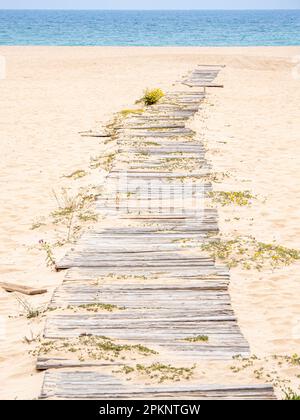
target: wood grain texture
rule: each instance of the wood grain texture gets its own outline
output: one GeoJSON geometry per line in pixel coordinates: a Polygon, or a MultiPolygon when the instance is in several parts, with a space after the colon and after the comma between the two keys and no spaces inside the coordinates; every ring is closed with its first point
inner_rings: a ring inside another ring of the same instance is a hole
{"type": "Polygon", "coordinates": [[[213,385],[190,385],[186,384],[151,386],[134,385],[116,377],[95,372],[83,370],[71,372],[61,371],[46,372],[42,390],[40,395],[40,399],[49,399],[53,398],[64,399],[135,399],[194,399],[201,400],[212,399],[221,400],[225,399],[244,400],[274,400],[275,398],[272,387],[268,385],[231,386],[213,385]]]}

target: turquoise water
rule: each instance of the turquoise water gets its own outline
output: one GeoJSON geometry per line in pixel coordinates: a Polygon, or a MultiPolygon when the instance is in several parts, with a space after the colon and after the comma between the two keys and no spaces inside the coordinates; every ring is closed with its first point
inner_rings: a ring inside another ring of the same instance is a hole
{"type": "Polygon", "coordinates": [[[62,45],[71,46],[75,45],[130,46],[237,46],[259,46],[300,45],[300,10],[270,11],[37,11],[14,11],[0,10],[0,45],[62,45]]]}

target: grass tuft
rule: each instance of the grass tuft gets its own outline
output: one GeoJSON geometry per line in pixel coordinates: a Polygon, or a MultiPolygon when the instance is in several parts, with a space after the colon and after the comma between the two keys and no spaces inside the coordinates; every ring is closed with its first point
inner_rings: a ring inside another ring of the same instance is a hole
{"type": "Polygon", "coordinates": [[[288,388],[288,389],[284,391],[284,400],[300,400],[300,394],[296,394],[291,388],[288,388]]]}
{"type": "Polygon", "coordinates": [[[150,106],[156,104],[159,100],[163,98],[165,94],[164,93],[161,89],[157,88],[152,90],[147,89],[144,94],[143,98],[140,100],[145,103],[146,106],[150,106]]]}
{"type": "Polygon", "coordinates": [[[30,319],[39,317],[45,310],[44,310],[40,308],[34,308],[26,299],[22,298],[18,295],[15,295],[18,302],[22,308],[23,312],[27,319],[30,319]]]}

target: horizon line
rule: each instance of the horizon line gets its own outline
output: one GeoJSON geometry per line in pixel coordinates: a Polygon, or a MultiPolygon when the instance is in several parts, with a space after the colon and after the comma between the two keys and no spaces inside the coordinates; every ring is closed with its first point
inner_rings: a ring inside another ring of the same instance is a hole
{"type": "Polygon", "coordinates": [[[83,9],[61,8],[57,9],[47,8],[0,8],[0,11],[25,11],[29,10],[36,11],[48,10],[55,11],[296,11],[300,10],[300,6],[299,8],[241,8],[237,8],[225,9],[219,8],[207,9],[201,8],[179,9],[137,9],[133,8],[121,9],[105,9],[93,8],[83,9]]]}

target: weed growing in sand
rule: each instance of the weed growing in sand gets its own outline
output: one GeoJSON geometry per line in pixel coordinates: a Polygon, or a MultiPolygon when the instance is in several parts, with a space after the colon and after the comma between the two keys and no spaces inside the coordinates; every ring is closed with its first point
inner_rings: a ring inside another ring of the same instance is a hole
{"type": "Polygon", "coordinates": [[[113,361],[118,358],[124,358],[129,356],[133,357],[137,355],[147,356],[158,353],[140,344],[133,345],[123,344],[118,344],[112,341],[110,338],[102,336],[95,336],[83,335],[75,339],[52,340],[44,340],[35,350],[30,353],[35,356],[39,356],[51,353],[64,353],[68,352],[76,354],[78,360],[82,361],[91,359],[96,360],[108,360],[113,361]]]}
{"type": "Polygon", "coordinates": [[[213,240],[201,246],[201,250],[207,252],[213,258],[222,260],[230,267],[240,266],[245,269],[250,269],[277,268],[281,266],[287,266],[300,259],[300,252],[294,249],[289,248],[276,244],[275,242],[270,244],[257,241],[253,236],[239,236],[233,239],[225,240],[221,239],[213,240]]]}
{"type": "Polygon", "coordinates": [[[116,305],[111,304],[97,303],[94,303],[90,304],[86,304],[75,306],[69,306],[66,308],[72,310],[76,311],[79,309],[85,310],[89,312],[94,312],[105,311],[112,312],[115,310],[125,310],[125,307],[120,307],[116,305]]]}
{"type": "Polygon", "coordinates": [[[94,158],[91,158],[91,162],[90,165],[91,169],[94,169],[101,168],[108,172],[112,169],[112,167],[114,160],[116,156],[116,153],[111,153],[111,154],[103,156],[98,156],[94,158]]]}
{"type": "Polygon", "coordinates": [[[193,343],[200,342],[208,342],[209,339],[208,336],[204,335],[199,335],[194,337],[189,337],[182,339],[185,341],[193,343]]]}
{"type": "Polygon", "coordinates": [[[39,243],[40,249],[46,252],[46,257],[45,259],[47,267],[54,268],[56,265],[56,263],[51,245],[43,240],[40,240],[39,243]]]}
{"type": "Polygon", "coordinates": [[[64,178],[67,178],[75,180],[79,179],[86,176],[87,174],[88,173],[84,170],[77,170],[75,171],[69,175],[65,175],[64,178]]]}
{"type": "Polygon", "coordinates": [[[29,345],[33,343],[33,342],[37,342],[40,338],[40,333],[38,334],[36,334],[34,335],[31,329],[30,331],[30,336],[26,336],[26,335],[24,336],[22,341],[27,344],[29,345]]]}
{"type": "Polygon", "coordinates": [[[273,358],[279,360],[278,364],[279,363],[282,363],[283,361],[287,363],[292,366],[300,366],[300,357],[298,354],[294,354],[291,356],[287,356],[289,355],[283,356],[273,356],[273,358]]]}
{"type": "Polygon", "coordinates": [[[290,387],[288,388],[284,391],[284,400],[300,400],[300,394],[295,393],[290,387]]]}
{"type": "Polygon", "coordinates": [[[28,319],[36,318],[37,317],[41,315],[41,314],[46,311],[42,308],[35,308],[25,299],[16,294],[15,296],[23,311],[24,315],[28,319]]]}
{"type": "Polygon", "coordinates": [[[127,117],[129,115],[139,115],[145,112],[145,110],[143,109],[125,109],[120,112],[120,113],[123,117],[127,117]]]}
{"type": "Polygon", "coordinates": [[[166,169],[170,171],[175,170],[182,170],[191,171],[199,169],[202,165],[203,163],[204,162],[199,159],[195,158],[167,158],[161,160],[162,166],[166,169]]]}
{"type": "Polygon", "coordinates": [[[230,192],[222,191],[216,191],[208,193],[208,195],[212,200],[212,202],[220,204],[221,206],[234,205],[243,206],[247,206],[251,205],[254,199],[256,199],[256,196],[252,195],[249,191],[228,191],[230,192]]]}
{"type": "Polygon", "coordinates": [[[159,100],[163,98],[165,94],[164,93],[161,89],[157,88],[152,90],[146,89],[144,95],[139,102],[144,102],[146,106],[150,106],[156,104],[159,100]]]}
{"type": "Polygon", "coordinates": [[[40,218],[41,219],[37,219],[32,223],[31,230],[33,230],[38,229],[46,224],[44,219],[40,218]]]}
{"type": "Polygon", "coordinates": [[[203,176],[203,179],[206,181],[217,183],[219,183],[223,181],[225,179],[230,177],[230,173],[228,172],[211,172],[213,173],[209,173],[203,176]]]}
{"type": "Polygon", "coordinates": [[[66,240],[68,243],[71,239],[75,239],[77,234],[81,228],[79,222],[93,221],[93,222],[98,220],[98,216],[89,209],[99,195],[99,192],[96,187],[92,187],[88,188],[81,188],[77,194],[70,196],[66,189],[63,189],[61,194],[59,197],[54,191],[54,196],[58,206],[57,210],[56,210],[51,213],[54,223],[59,224],[64,224],[67,228],[67,235],[66,240]]]}
{"type": "Polygon", "coordinates": [[[158,382],[158,383],[162,383],[166,381],[172,381],[189,380],[193,375],[196,364],[189,368],[185,367],[176,367],[169,365],[162,364],[157,362],[150,365],[146,365],[138,364],[135,367],[127,366],[122,367],[122,369],[115,372],[122,373],[128,375],[135,372],[143,376],[145,376],[158,382]]]}
{"type": "Polygon", "coordinates": [[[299,366],[300,364],[300,356],[297,354],[293,354],[288,360],[292,365],[296,365],[299,366]]]}
{"type": "Polygon", "coordinates": [[[86,211],[87,212],[80,213],[78,214],[78,218],[80,221],[87,222],[97,222],[98,220],[98,215],[92,212],[86,211]]]}
{"type": "Polygon", "coordinates": [[[286,372],[294,362],[293,361],[294,359],[298,366],[299,360],[298,355],[288,356],[276,355],[260,358],[254,355],[249,358],[244,358],[241,356],[234,357],[235,363],[230,369],[234,373],[238,373],[242,371],[247,371],[248,376],[252,374],[254,378],[263,382],[272,384],[274,388],[281,392],[282,399],[289,400],[295,400],[300,399],[299,394],[292,389],[290,386],[293,380],[300,390],[299,381],[300,378],[296,370],[290,373],[290,377],[287,377],[286,372]]]}

